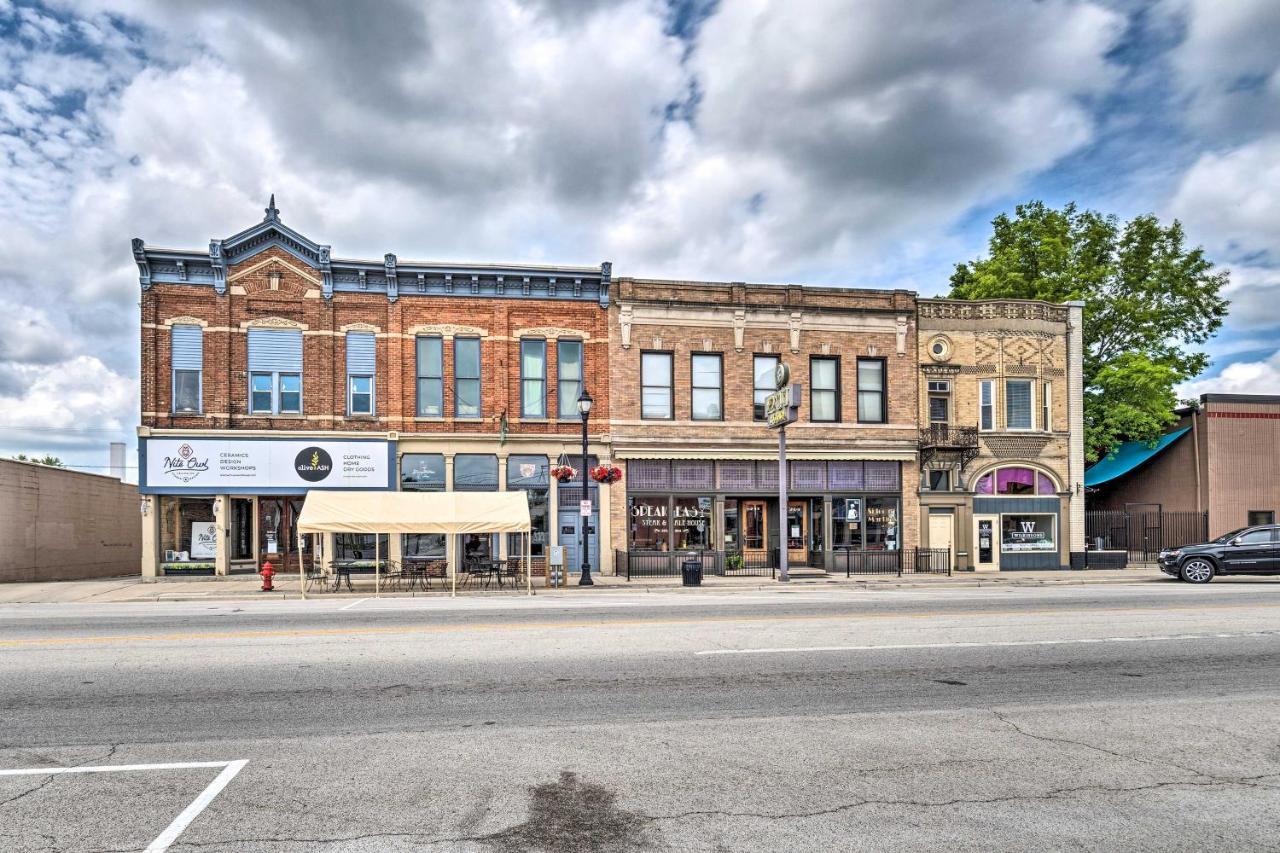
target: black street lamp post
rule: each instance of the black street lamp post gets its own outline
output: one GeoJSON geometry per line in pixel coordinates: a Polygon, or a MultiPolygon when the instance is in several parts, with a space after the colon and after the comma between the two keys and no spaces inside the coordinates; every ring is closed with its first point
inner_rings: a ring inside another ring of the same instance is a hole
{"type": "MultiPolygon", "coordinates": [[[[584,384],[577,405],[582,421],[582,455],[581,464],[582,502],[589,500],[588,477],[588,419],[593,400],[584,384]]],[[[579,585],[587,586],[594,585],[590,572],[590,568],[588,544],[589,514],[583,514],[580,509],[581,542],[581,572],[579,585]]],[[[581,506],[586,507],[585,502],[581,506]]]]}

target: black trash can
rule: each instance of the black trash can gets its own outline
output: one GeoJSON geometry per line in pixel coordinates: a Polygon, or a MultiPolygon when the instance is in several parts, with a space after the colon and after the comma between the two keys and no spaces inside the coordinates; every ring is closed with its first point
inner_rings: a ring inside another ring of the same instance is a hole
{"type": "Polygon", "coordinates": [[[701,586],[703,573],[701,560],[696,558],[684,560],[682,563],[682,580],[683,586],[701,586]]]}

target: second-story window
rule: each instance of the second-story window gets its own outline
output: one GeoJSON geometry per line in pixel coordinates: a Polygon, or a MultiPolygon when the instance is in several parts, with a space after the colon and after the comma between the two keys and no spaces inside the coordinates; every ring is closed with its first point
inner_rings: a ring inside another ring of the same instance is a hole
{"type": "Polygon", "coordinates": [[[546,395],[546,341],[542,339],[526,339],[520,341],[521,413],[524,418],[547,418],[546,395]]]}
{"type": "Polygon", "coordinates": [[[981,430],[990,431],[995,429],[994,413],[995,409],[995,384],[993,380],[980,380],[979,385],[979,425],[981,430]]]}
{"type": "Polygon", "coordinates": [[[173,325],[171,331],[172,395],[174,414],[199,414],[202,409],[202,327],[194,325],[173,325]]]}
{"type": "Polygon", "coordinates": [[[1005,381],[1006,430],[1034,430],[1033,399],[1033,384],[1031,380],[1023,379],[1009,379],[1005,381]]]}
{"type": "Polygon", "coordinates": [[[417,399],[416,414],[420,417],[443,417],[443,361],[442,338],[433,337],[417,337],[416,342],[416,393],[417,399]]]}
{"type": "Polygon", "coordinates": [[[839,359],[826,357],[814,357],[810,359],[811,420],[815,422],[835,422],[840,419],[839,392],[839,359]]]}
{"type": "Polygon", "coordinates": [[[950,417],[950,398],[951,388],[949,380],[929,380],[927,384],[928,395],[929,419],[930,424],[948,424],[950,417]]]}
{"type": "Polygon", "coordinates": [[[723,407],[722,356],[718,353],[696,353],[691,356],[691,419],[696,420],[723,420],[723,407]]]}
{"type": "Polygon", "coordinates": [[[641,418],[646,419],[673,419],[673,355],[668,352],[642,352],[641,357],[641,418]]]}
{"type": "Polygon", "coordinates": [[[557,341],[557,397],[558,417],[562,419],[579,419],[580,415],[577,408],[577,400],[581,396],[583,379],[583,342],[579,340],[566,339],[557,341]]]}
{"type": "Polygon", "coordinates": [[[1042,410],[1041,425],[1041,429],[1047,432],[1051,431],[1052,425],[1051,402],[1052,402],[1051,383],[1046,381],[1042,385],[1041,406],[1042,410]]]}
{"type": "Polygon", "coordinates": [[[250,378],[250,411],[256,414],[300,414],[302,410],[302,330],[288,329],[269,329],[249,328],[248,333],[248,363],[250,378]]]}
{"type": "Polygon", "coordinates": [[[775,370],[780,360],[778,356],[764,355],[754,355],[753,360],[753,419],[757,421],[765,421],[765,404],[768,397],[776,390],[775,383],[775,370]]]}
{"type": "Polygon", "coordinates": [[[481,414],[481,341],[477,338],[462,337],[454,339],[455,413],[457,417],[470,419],[479,418],[481,414]]]}
{"type": "Polygon", "coordinates": [[[348,414],[354,416],[364,416],[373,415],[375,411],[374,392],[374,380],[376,368],[376,338],[372,332],[348,332],[346,336],[346,349],[348,396],[347,406],[348,414]]]}
{"type": "Polygon", "coordinates": [[[858,421],[862,423],[886,423],[885,391],[886,387],[886,363],[884,359],[857,359],[857,372],[858,382],[857,391],[858,421]]]}

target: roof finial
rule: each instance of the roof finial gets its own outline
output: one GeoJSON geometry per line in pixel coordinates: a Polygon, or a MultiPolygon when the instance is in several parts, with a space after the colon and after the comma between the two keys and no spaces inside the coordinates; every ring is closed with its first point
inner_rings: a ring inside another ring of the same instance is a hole
{"type": "Polygon", "coordinates": [[[266,215],[264,221],[279,221],[279,211],[276,207],[274,193],[272,193],[270,197],[269,204],[265,211],[266,215]]]}

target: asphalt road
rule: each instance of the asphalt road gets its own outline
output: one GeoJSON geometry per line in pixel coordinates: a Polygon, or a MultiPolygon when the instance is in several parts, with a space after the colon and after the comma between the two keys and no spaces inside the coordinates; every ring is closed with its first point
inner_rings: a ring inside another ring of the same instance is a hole
{"type": "Polygon", "coordinates": [[[1280,833],[1280,582],[1178,583],[1025,589],[620,593],[482,599],[0,606],[0,850],[86,851],[159,849],[184,850],[691,851],[856,850],[1279,850],[1280,833]]]}

